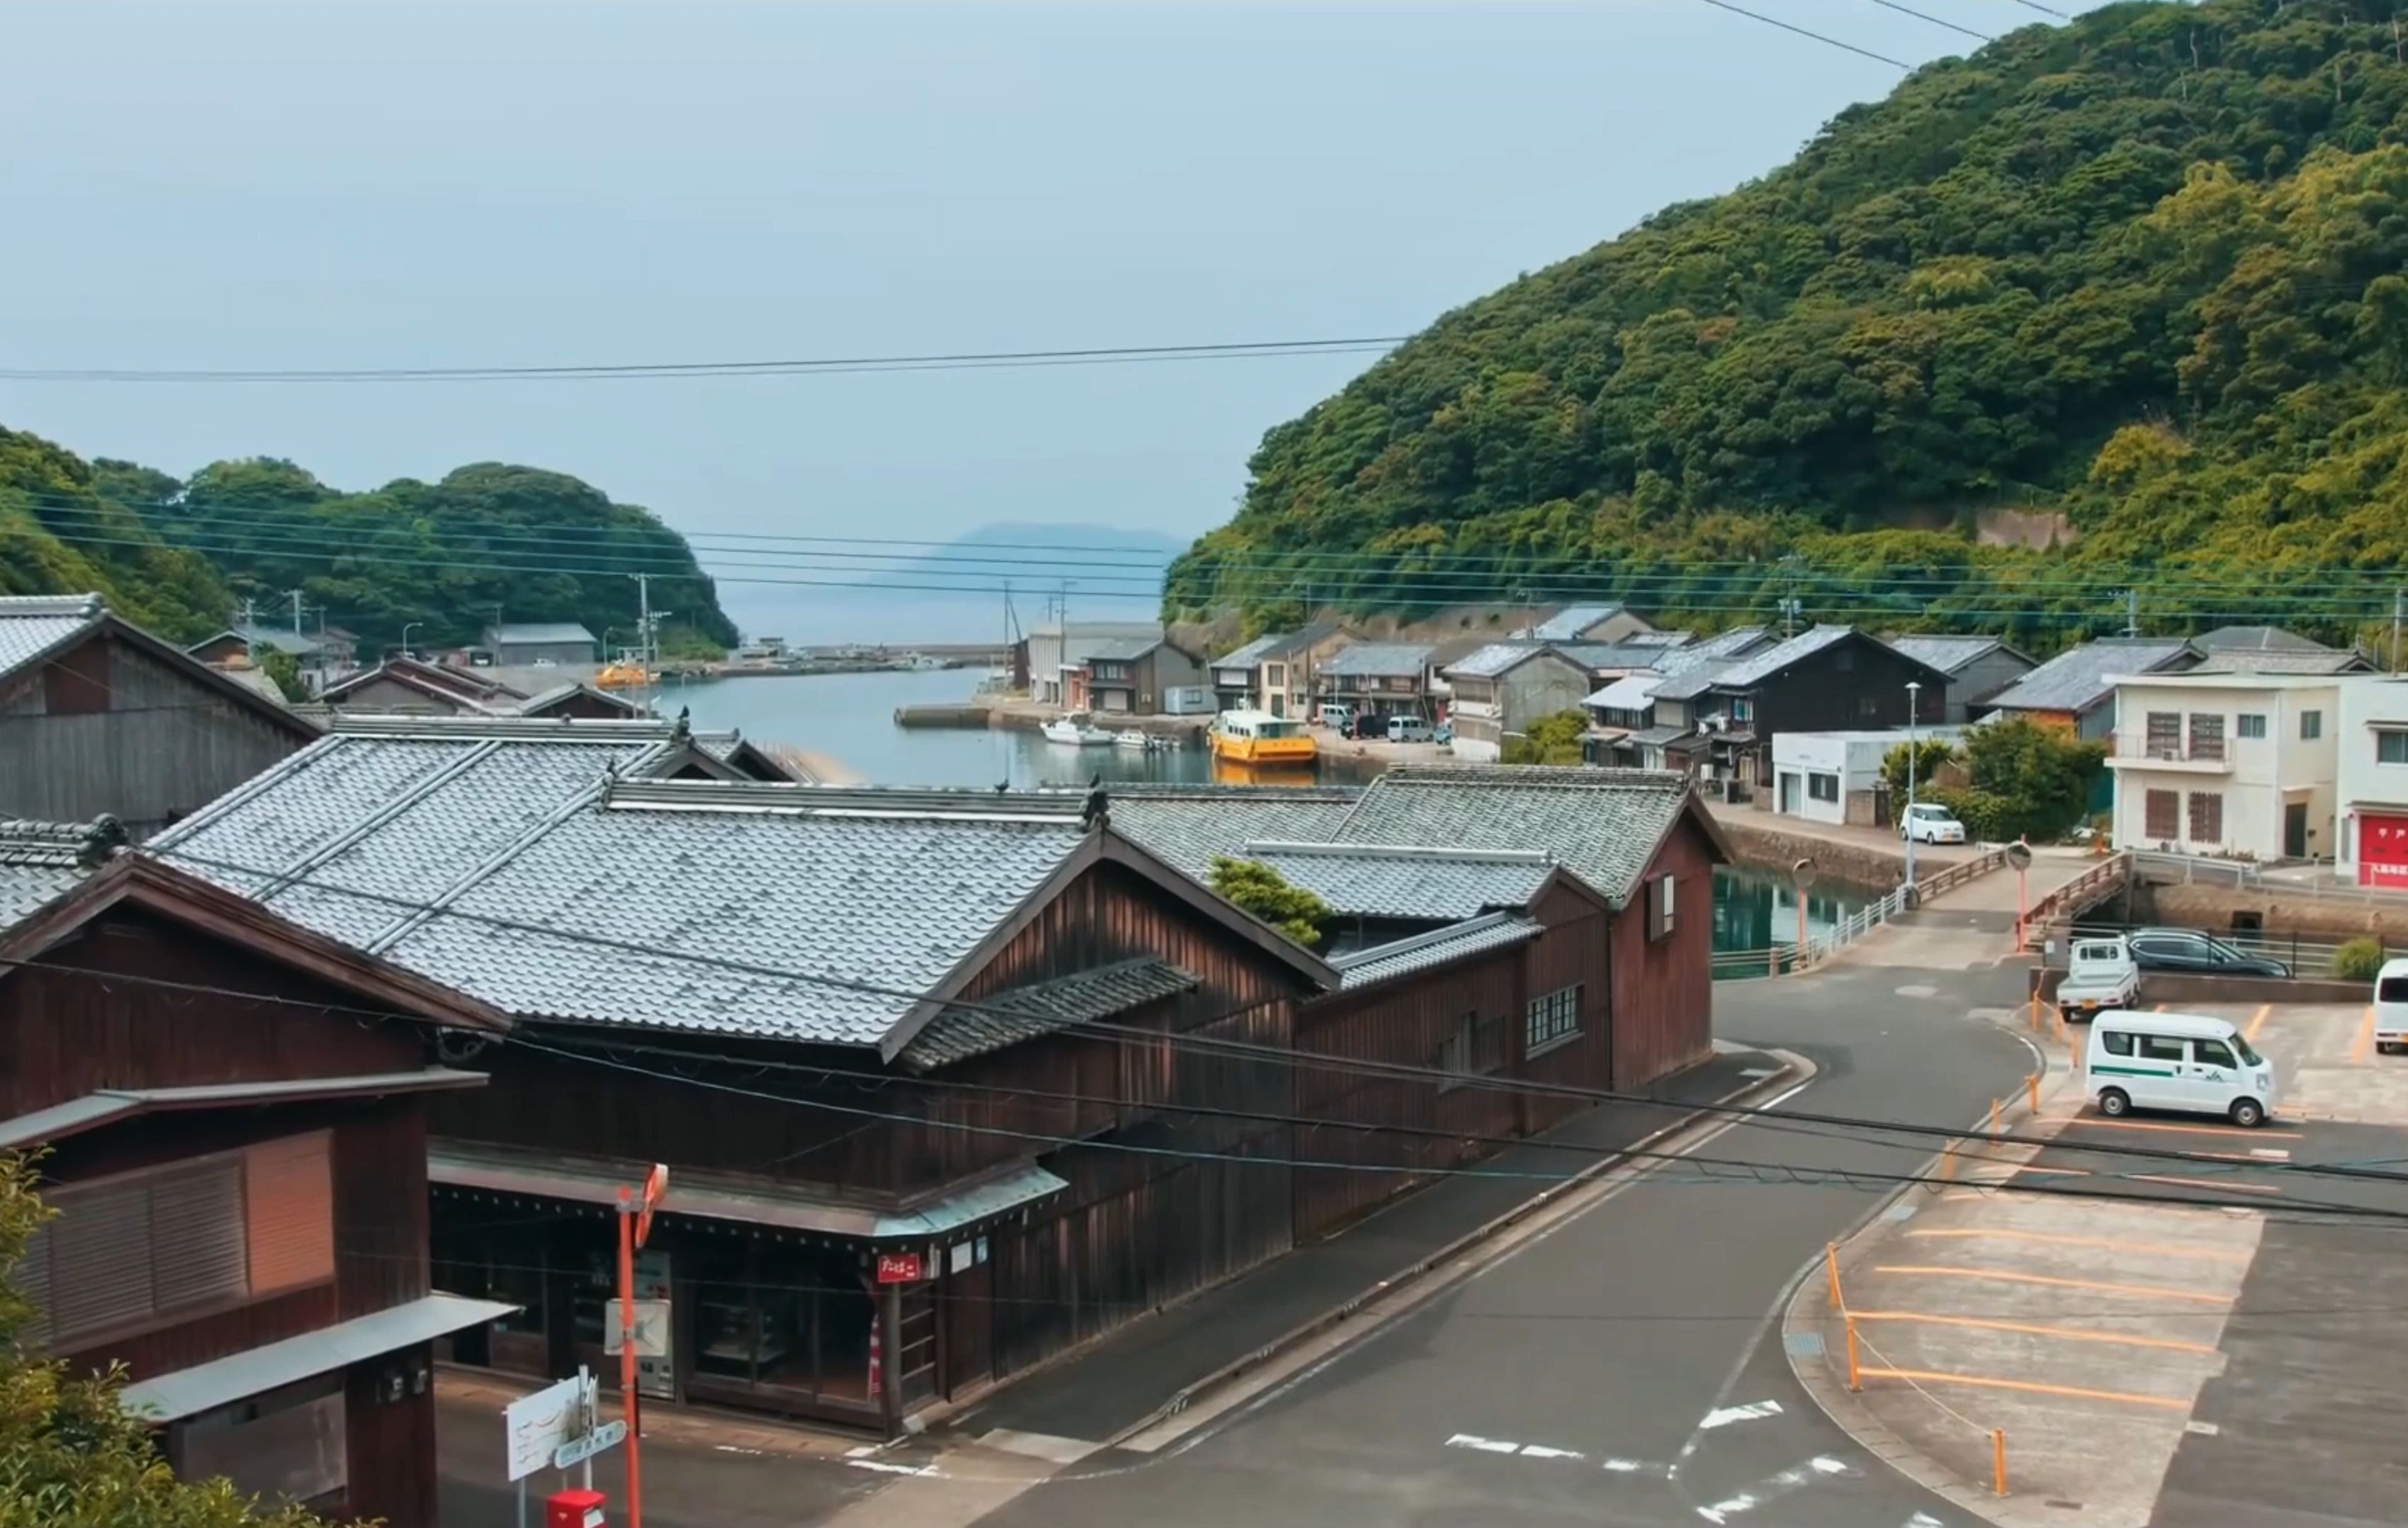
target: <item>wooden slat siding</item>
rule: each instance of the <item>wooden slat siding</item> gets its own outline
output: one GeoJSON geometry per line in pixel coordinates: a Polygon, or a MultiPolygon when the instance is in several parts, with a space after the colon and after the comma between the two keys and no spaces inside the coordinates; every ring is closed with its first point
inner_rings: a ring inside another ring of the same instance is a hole
{"type": "Polygon", "coordinates": [[[86,643],[46,664],[41,674],[44,712],[52,717],[95,713],[109,710],[112,642],[101,640],[86,643]]]}
{"type": "Polygon", "coordinates": [[[346,1372],[345,1399],[349,1484],[341,1508],[326,1513],[330,1521],[381,1520],[386,1528],[435,1528],[438,1521],[436,1473],[437,1434],[429,1345],[422,1344],[374,1362],[354,1365],[346,1372]],[[411,1376],[423,1368],[430,1369],[430,1381],[422,1394],[405,1393],[399,1401],[387,1401],[380,1387],[383,1375],[395,1369],[411,1376]]]}
{"type": "Polygon", "coordinates": [[[420,1298],[431,1292],[424,1111],[416,1099],[397,1098],[351,1103],[334,1139],[333,1174],[336,1272],[341,1318],[350,1319],[420,1298]]]}
{"type": "MultiPolygon", "coordinates": [[[[1326,1235],[1418,1181],[1421,1172],[1486,1154],[1495,1148],[1416,1133],[1437,1129],[1469,1136],[1510,1136],[1518,1125],[1515,1095],[1502,1091],[1299,1065],[1297,1071],[1297,1115],[1331,1123],[1296,1130],[1296,1159],[1396,1166],[1396,1174],[1299,1166],[1295,1175],[1295,1234],[1298,1240],[1326,1235]],[[1379,1127],[1410,1126],[1414,1134],[1379,1127]]],[[[1413,1066],[1435,1067],[1467,1013],[1505,1024],[1497,1076],[1508,1072],[1522,1021],[1526,947],[1508,947],[1423,977],[1318,998],[1298,1008],[1296,1049],[1302,1053],[1413,1066]]]]}
{"type": "Polygon", "coordinates": [[[335,1270],[331,1140],[323,1132],[261,1142],[245,1152],[245,1198],[251,1245],[252,1288],[263,1295],[330,1281],[335,1270]]]}
{"type": "Polygon", "coordinates": [[[109,1087],[152,1088],[414,1070],[430,1061],[423,1032],[405,1022],[362,1022],[357,999],[206,941],[198,935],[128,908],[109,913],[42,957],[42,966],[0,967],[0,1115],[31,1113],[109,1087]],[[85,973],[138,975],[145,982],[106,982],[85,973]],[[333,1018],[304,1004],[329,1003],[347,1010],[333,1018]],[[214,990],[201,992],[152,985],[155,980],[214,990]],[[257,998],[218,994],[253,992],[257,998]]]}
{"type": "Polygon", "coordinates": [[[990,1258],[956,1272],[947,1266],[939,1292],[947,1324],[945,1396],[953,1399],[994,1377],[994,1332],[992,1241],[989,1237],[990,1258]]]}
{"type": "Polygon", "coordinates": [[[54,1268],[67,1274],[64,1278],[53,1275],[54,1329],[64,1342],[75,1343],[85,1335],[136,1324],[151,1319],[155,1305],[148,1186],[140,1181],[96,1185],[84,1192],[58,1193],[61,1212],[50,1228],[48,1239],[54,1268]]]}
{"type": "Polygon", "coordinates": [[[1648,875],[1670,873],[1677,878],[1674,933],[1669,939],[1651,943],[1646,936],[1643,897],[1634,896],[1630,908],[1616,919],[1613,934],[1613,1087],[1633,1092],[1712,1054],[1712,862],[1708,844],[1699,831],[1684,821],[1660,849],[1648,875]]]}
{"type": "Polygon", "coordinates": [[[103,637],[85,644],[50,673],[75,676],[55,685],[65,708],[52,707],[50,681],[29,683],[0,699],[0,814],[50,821],[87,821],[103,812],[114,813],[139,837],[198,807],[304,746],[306,740],[203,682],[124,644],[103,637]],[[80,709],[95,677],[105,684],[105,709],[80,709]]]}
{"type": "Polygon", "coordinates": [[[151,1228],[154,1292],[160,1308],[171,1309],[245,1298],[251,1293],[250,1253],[246,1233],[245,1187],[239,1158],[227,1158],[165,1175],[151,1186],[151,1228]]]}
{"type": "MultiPolygon", "coordinates": [[[[1641,921],[1639,905],[1620,915],[1611,914],[1602,900],[1569,885],[1556,885],[1541,895],[1533,910],[1546,931],[1528,946],[1524,1014],[1516,1016],[1513,1048],[1520,1077],[1570,1086],[1599,1089],[1616,1086],[1614,1015],[1610,979],[1611,940],[1614,925],[1641,921]],[[1575,983],[1581,986],[1580,1035],[1532,1057],[1526,1051],[1526,1003],[1575,983]]],[[[1578,1097],[1533,1093],[1523,1100],[1525,1130],[1540,1132],[1591,1106],[1578,1097]]]]}

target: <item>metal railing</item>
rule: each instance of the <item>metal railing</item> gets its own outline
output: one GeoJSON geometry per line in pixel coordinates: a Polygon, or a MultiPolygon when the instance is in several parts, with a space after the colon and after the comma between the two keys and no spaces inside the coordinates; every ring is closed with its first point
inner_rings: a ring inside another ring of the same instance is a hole
{"type": "Polygon", "coordinates": [[[2375,907],[2408,907],[2408,890],[2366,887],[2329,880],[2319,863],[2293,862],[2270,867],[2261,863],[2138,849],[2128,851],[2137,870],[2145,871],[2152,883],[2196,884],[2375,907]]]}
{"type": "Polygon", "coordinates": [[[1915,899],[1918,904],[1942,895],[2003,865],[2007,857],[2004,844],[1985,849],[1973,858],[1942,866],[1931,876],[1919,879],[1915,888],[1915,899]]]}

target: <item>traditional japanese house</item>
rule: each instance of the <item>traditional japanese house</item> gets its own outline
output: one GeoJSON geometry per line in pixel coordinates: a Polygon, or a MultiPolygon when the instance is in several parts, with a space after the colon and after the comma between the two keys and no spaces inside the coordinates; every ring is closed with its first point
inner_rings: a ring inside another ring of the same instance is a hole
{"type": "Polygon", "coordinates": [[[123,834],[105,821],[86,827],[0,822],[0,1149],[37,1150],[41,1192],[54,1217],[36,1232],[13,1277],[36,1309],[29,1341],[80,1372],[123,1365],[123,1405],[156,1426],[166,1460],[180,1476],[229,1478],[240,1491],[300,1501],[334,1518],[377,1518],[395,1528],[431,1528],[436,1521],[432,1344],[507,1314],[504,1304],[437,1292],[428,1257],[424,1108],[429,1099],[483,1086],[484,1077],[444,1061],[506,1027],[489,1006],[282,918],[264,906],[137,854],[111,854],[123,834]]]}

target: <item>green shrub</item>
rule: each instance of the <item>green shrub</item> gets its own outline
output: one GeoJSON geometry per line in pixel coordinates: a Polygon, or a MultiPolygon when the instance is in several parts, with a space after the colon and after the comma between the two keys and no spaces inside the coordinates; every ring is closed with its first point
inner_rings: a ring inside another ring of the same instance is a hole
{"type": "Polygon", "coordinates": [[[2335,977],[2340,979],[2353,981],[2372,981],[2386,960],[2384,950],[2380,943],[2372,937],[2361,936],[2344,943],[2335,950],[2332,963],[2335,977]]]}
{"type": "Polygon", "coordinates": [[[1974,841],[1998,842],[2016,836],[2023,808],[2016,800],[1976,788],[1933,790],[1918,797],[1946,806],[1966,826],[1968,838],[1974,841]]]}

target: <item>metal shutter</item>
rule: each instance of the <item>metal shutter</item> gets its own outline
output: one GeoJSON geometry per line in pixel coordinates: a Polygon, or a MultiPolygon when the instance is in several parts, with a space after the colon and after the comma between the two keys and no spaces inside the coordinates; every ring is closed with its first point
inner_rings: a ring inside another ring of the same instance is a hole
{"type": "Polygon", "coordinates": [[[242,1162],[237,1158],[226,1158],[160,1176],[150,1186],[154,1299],[159,1311],[240,1299],[250,1292],[248,1243],[243,1207],[242,1162]]]}
{"type": "Polygon", "coordinates": [[[251,1292],[260,1294],[322,1282],[333,1278],[332,1191],[327,1133],[320,1132],[251,1147],[245,1154],[245,1194],[249,1234],[251,1292]]]}
{"type": "Polygon", "coordinates": [[[149,1186],[136,1180],[59,1192],[50,1200],[58,1214],[49,1224],[52,1259],[53,1339],[59,1342],[147,1319],[153,1310],[149,1186]]]}

